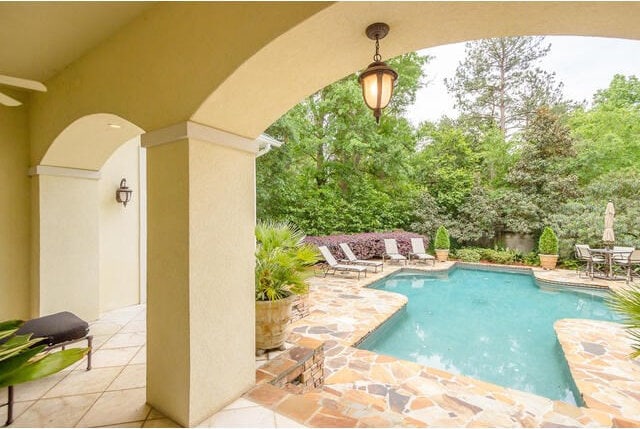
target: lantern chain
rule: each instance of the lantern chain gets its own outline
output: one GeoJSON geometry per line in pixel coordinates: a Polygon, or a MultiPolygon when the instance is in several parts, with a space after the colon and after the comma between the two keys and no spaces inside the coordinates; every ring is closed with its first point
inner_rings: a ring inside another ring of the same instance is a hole
{"type": "Polygon", "coordinates": [[[374,60],[374,61],[378,62],[381,61],[382,58],[380,54],[379,53],[379,40],[378,36],[376,36],[375,49],[376,52],[373,58],[374,60]]]}

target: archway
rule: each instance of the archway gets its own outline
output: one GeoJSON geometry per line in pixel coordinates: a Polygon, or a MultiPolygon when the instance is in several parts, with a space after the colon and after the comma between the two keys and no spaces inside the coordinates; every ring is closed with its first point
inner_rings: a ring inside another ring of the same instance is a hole
{"type": "MultiPolygon", "coordinates": [[[[150,283],[149,350],[147,398],[152,404],[182,424],[193,425],[241,393],[254,382],[253,339],[253,223],[255,219],[254,140],[266,127],[306,96],[369,63],[372,45],[362,32],[371,22],[386,21],[392,28],[384,43],[384,58],[430,46],[494,36],[533,34],[567,34],[640,38],[640,3],[619,3],[381,2],[361,3],[192,3],[160,3],[48,82],[50,93],[35,95],[31,111],[31,159],[42,170],[34,182],[35,189],[52,186],[60,177],[49,179],[42,171],[68,166],[91,176],[101,167],[100,157],[90,151],[76,160],[63,145],[49,153],[47,147],[69,120],[98,111],[117,112],[152,131],[143,138],[149,145],[149,210],[150,283]]],[[[43,252],[54,260],[58,249],[51,238],[38,236],[52,219],[69,216],[95,236],[96,225],[84,225],[84,212],[96,212],[82,200],[64,201],[71,186],[85,189],[87,195],[94,190],[77,177],[70,185],[56,184],[59,212],[53,217],[41,208],[56,201],[38,201],[34,206],[36,278],[57,273],[42,266],[43,252]]],[[[83,254],[81,240],[71,240],[71,244],[83,254]]],[[[83,280],[67,275],[60,282],[68,278],[80,287],[83,280]]]]}
{"type": "Polygon", "coordinates": [[[38,274],[32,286],[32,313],[47,314],[64,310],[71,311],[88,320],[93,320],[103,311],[140,302],[140,270],[144,247],[144,222],[139,221],[144,218],[144,182],[144,174],[140,174],[141,157],[139,137],[143,130],[118,116],[110,114],[91,114],[78,119],[72,123],[56,138],[43,159],[43,163],[31,169],[38,222],[34,226],[35,270],[38,274]],[[122,177],[126,177],[129,185],[134,189],[136,197],[126,208],[116,202],[113,195],[122,177]]]}

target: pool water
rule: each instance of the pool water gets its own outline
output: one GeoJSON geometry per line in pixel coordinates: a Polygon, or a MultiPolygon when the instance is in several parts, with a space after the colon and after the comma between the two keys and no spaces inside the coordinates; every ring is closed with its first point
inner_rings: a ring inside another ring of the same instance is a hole
{"type": "Polygon", "coordinates": [[[358,346],[364,349],[487,381],[500,385],[530,392],[546,397],[580,405],[567,365],[553,328],[554,321],[565,318],[578,318],[604,320],[619,320],[619,316],[608,309],[602,297],[589,292],[547,291],[539,288],[531,274],[459,268],[447,272],[419,274],[399,273],[382,280],[370,287],[406,295],[408,299],[407,309],[399,313],[358,346]]]}

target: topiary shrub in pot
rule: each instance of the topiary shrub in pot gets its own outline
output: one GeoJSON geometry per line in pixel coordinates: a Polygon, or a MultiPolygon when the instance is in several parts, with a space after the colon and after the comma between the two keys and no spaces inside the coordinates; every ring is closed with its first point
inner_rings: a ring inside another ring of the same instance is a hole
{"type": "Polygon", "coordinates": [[[449,250],[450,246],[450,240],[448,232],[446,228],[442,225],[437,229],[434,243],[434,247],[438,261],[442,262],[446,262],[448,259],[449,250]]]}
{"type": "Polygon", "coordinates": [[[291,306],[295,295],[307,293],[308,287],[306,280],[311,272],[305,267],[315,264],[319,258],[319,253],[315,246],[303,243],[305,234],[292,224],[284,222],[262,222],[257,225],[255,230],[257,242],[255,276],[256,300],[256,353],[261,354],[270,349],[283,349],[291,314],[291,306]]]}
{"type": "Polygon", "coordinates": [[[540,237],[538,246],[540,262],[542,268],[550,270],[555,269],[558,259],[558,240],[556,235],[552,229],[547,226],[544,229],[540,237]]]}

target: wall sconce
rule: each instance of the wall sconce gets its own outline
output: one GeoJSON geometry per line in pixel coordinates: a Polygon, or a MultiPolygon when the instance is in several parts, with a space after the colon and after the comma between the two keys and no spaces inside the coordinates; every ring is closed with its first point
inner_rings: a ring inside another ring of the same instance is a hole
{"type": "Polygon", "coordinates": [[[385,63],[381,61],[382,57],[379,53],[379,40],[385,37],[389,31],[389,26],[384,23],[375,23],[368,26],[365,32],[368,38],[375,40],[375,54],[373,58],[374,62],[369,65],[359,76],[359,82],[362,87],[364,101],[369,108],[373,110],[374,116],[378,125],[382,110],[389,104],[393,94],[394,84],[399,75],[385,63]]]}
{"type": "Polygon", "coordinates": [[[116,191],[116,201],[123,204],[126,208],[127,203],[130,202],[133,191],[127,187],[126,180],[127,179],[123,178],[120,183],[119,187],[116,191]]]}

